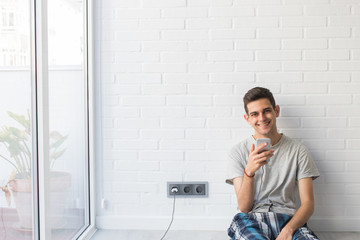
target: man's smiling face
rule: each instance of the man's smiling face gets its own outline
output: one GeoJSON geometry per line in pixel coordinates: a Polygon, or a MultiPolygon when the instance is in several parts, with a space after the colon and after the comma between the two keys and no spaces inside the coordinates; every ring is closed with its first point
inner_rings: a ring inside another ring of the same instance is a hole
{"type": "Polygon", "coordinates": [[[279,116],[280,110],[279,106],[275,106],[275,110],[267,98],[261,98],[261,99],[247,103],[248,114],[244,115],[245,120],[254,128],[255,132],[255,138],[261,138],[266,137],[270,138],[276,134],[277,132],[276,122],[276,118],[279,116]]]}

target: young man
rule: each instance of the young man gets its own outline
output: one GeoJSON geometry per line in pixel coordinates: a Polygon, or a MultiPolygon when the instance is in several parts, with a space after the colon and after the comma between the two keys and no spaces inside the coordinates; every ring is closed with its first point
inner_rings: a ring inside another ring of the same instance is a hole
{"type": "Polygon", "coordinates": [[[228,177],[226,182],[234,185],[237,198],[239,212],[234,218],[228,231],[228,235],[234,240],[256,240],[260,239],[283,240],[297,240],[318,239],[316,235],[307,227],[306,223],[314,211],[313,180],[319,176],[318,170],[307,148],[301,144],[278,132],[276,122],[280,112],[280,107],[276,104],[272,93],[266,88],[257,87],[248,91],[243,98],[245,111],[244,117],[247,122],[254,130],[254,134],[233,147],[229,154],[228,177]],[[256,138],[270,138],[271,146],[269,150],[261,152],[265,147],[266,143],[255,148],[256,138]]]}

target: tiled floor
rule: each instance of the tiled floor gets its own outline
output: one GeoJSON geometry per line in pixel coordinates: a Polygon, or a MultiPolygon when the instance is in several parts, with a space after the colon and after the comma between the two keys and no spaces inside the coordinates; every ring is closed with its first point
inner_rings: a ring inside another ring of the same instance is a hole
{"type": "MultiPolygon", "coordinates": [[[[130,230],[98,230],[95,234],[90,240],[106,240],[110,239],[125,240],[160,240],[164,233],[164,231],[154,231],[146,230],[148,231],[130,230]]],[[[211,231],[169,231],[164,240],[229,240],[225,232],[211,231]]],[[[360,232],[317,232],[318,237],[322,240],[360,240],[360,232]]]]}

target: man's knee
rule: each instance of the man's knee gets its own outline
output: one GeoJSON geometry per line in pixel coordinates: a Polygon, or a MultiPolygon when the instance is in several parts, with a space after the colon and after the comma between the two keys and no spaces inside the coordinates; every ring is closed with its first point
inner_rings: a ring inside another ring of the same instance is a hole
{"type": "Polygon", "coordinates": [[[308,227],[302,227],[298,229],[293,236],[293,240],[319,240],[319,239],[315,234],[315,233],[311,231],[308,227]]]}
{"type": "Polygon", "coordinates": [[[249,214],[240,213],[235,216],[233,221],[229,229],[228,230],[228,236],[233,240],[241,240],[245,239],[260,240],[268,240],[270,239],[264,231],[265,229],[259,225],[262,223],[258,222],[251,214],[249,214]]]}

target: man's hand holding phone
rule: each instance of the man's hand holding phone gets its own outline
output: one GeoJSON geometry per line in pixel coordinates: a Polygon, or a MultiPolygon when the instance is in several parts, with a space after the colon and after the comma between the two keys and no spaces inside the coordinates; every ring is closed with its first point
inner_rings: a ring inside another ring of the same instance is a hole
{"type": "Polygon", "coordinates": [[[250,176],[254,176],[255,173],[259,168],[268,163],[269,158],[271,158],[274,154],[274,150],[270,150],[270,139],[268,138],[263,138],[261,139],[257,139],[256,146],[252,144],[247,165],[245,169],[246,174],[250,176]]]}

